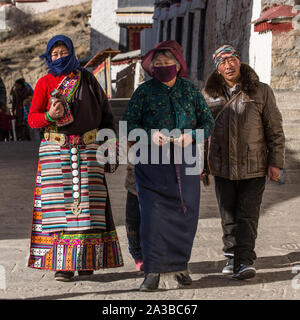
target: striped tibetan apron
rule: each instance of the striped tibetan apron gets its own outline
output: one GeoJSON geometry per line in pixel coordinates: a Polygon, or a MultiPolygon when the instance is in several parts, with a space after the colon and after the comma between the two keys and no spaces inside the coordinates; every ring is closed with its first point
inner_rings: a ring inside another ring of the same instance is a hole
{"type": "Polygon", "coordinates": [[[97,162],[96,156],[99,145],[95,143],[95,134],[91,133],[91,139],[76,136],[68,136],[53,133],[45,135],[46,139],[41,142],[39,153],[39,162],[34,197],[33,221],[32,228],[29,267],[53,270],[73,271],[78,270],[96,270],[102,268],[122,267],[123,263],[118,239],[113,222],[104,174],[104,166],[97,162]]]}

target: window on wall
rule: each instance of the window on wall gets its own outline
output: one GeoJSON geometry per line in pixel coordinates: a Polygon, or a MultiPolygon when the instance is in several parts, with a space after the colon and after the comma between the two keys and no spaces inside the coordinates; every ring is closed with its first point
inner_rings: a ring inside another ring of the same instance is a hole
{"type": "Polygon", "coordinates": [[[119,49],[123,52],[137,50],[141,48],[141,39],[140,41],[141,35],[141,31],[146,28],[149,28],[149,25],[145,25],[134,24],[130,25],[122,25],[120,28],[120,34],[119,49]]]}
{"type": "Polygon", "coordinates": [[[204,48],[205,28],[205,24],[206,10],[204,9],[202,9],[200,15],[199,33],[198,52],[197,74],[198,81],[199,80],[204,80],[204,48]]]}
{"type": "Polygon", "coordinates": [[[128,31],[127,33],[127,27],[122,25],[121,27],[120,25],[120,37],[119,46],[119,50],[123,51],[121,52],[127,51],[128,44],[127,41],[128,43],[127,35],[128,31]]]}
{"type": "Polygon", "coordinates": [[[163,37],[164,25],[164,21],[160,21],[159,37],[159,42],[163,41],[163,37]]]}
{"type": "Polygon", "coordinates": [[[172,21],[173,20],[169,19],[167,25],[167,39],[165,40],[170,40],[171,38],[171,33],[172,21]]]}
{"type": "Polygon", "coordinates": [[[194,24],[194,13],[190,12],[189,14],[188,27],[188,33],[187,50],[187,56],[186,58],[187,62],[187,66],[190,67],[192,59],[193,40],[194,24]]]}
{"type": "Polygon", "coordinates": [[[177,17],[176,22],[176,33],[175,38],[177,42],[181,45],[182,45],[183,28],[184,18],[182,17],[177,17]]]}
{"type": "Polygon", "coordinates": [[[128,47],[129,51],[136,50],[140,49],[140,29],[130,29],[128,30],[129,34],[128,41],[129,39],[128,47]]]}

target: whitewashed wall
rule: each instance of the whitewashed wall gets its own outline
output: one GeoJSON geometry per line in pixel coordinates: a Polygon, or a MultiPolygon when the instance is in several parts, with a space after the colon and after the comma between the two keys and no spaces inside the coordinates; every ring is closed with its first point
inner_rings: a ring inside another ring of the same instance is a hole
{"type": "Polygon", "coordinates": [[[0,30],[5,30],[7,28],[6,23],[6,6],[0,6],[0,30]]]}
{"type": "MultiPolygon", "coordinates": [[[[251,28],[250,44],[249,51],[249,63],[252,68],[256,71],[261,81],[270,85],[271,81],[272,59],[272,32],[260,34],[258,32],[254,32],[254,25],[252,25],[251,28]]],[[[253,0],[253,4],[252,21],[256,20],[260,16],[261,8],[261,0],[253,0]]]]}
{"type": "Polygon", "coordinates": [[[116,21],[116,16],[115,11],[118,6],[118,0],[108,0],[110,1],[102,0],[94,0],[92,3],[92,9],[90,23],[92,29],[91,32],[91,53],[94,55],[99,51],[107,48],[118,49],[119,43],[120,34],[120,30],[119,26],[116,21]]]}

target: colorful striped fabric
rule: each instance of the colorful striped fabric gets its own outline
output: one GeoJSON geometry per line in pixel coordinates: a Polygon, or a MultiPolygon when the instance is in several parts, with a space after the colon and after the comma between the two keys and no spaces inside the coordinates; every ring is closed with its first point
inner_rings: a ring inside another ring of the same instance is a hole
{"type": "MultiPolygon", "coordinates": [[[[42,190],[41,165],[39,164],[34,195],[34,204],[30,254],[28,266],[32,268],[38,268],[42,269],[66,271],[85,270],[97,270],[101,268],[111,268],[123,266],[123,261],[117,234],[115,230],[107,232],[97,232],[85,234],[80,233],[72,234],[67,234],[64,232],[55,232],[47,233],[43,230],[42,223],[43,219],[42,204],[42,190]]],[[[58,194],[62,193],[58,186],[58,194]]],[[[91,158],[87,156],[87,162],[91,158]]],[[[97,211],[97,208],[92,209],[97,211]]]]}
{"type": "Polygon", "coordinates": [[[227,58],[234,56],[238,57],[240,59],[238,54],[237,52],[232,46],[228,45],[224,45],[217,49],[213,55],[213,59],[217,69],[219,64],[224,60],[227,58]]]}
{"type": "Polygon", "coordinates": [[[104,165],[100,165],[96,159],[97,150],[99,146],[97,144],[81,145],[77,147],[79,159],[78,165],[79,195],[80,193],[79,202],[80,213],[77,217],[72,210],[74,208],[72,167],[71,152],[71,147],[58,145],[47,141],[42,141],[39,152],[41,168],[41,192],[42,218],[42,230],[46,232],[69,231],[80,231],[94,229],[106,230],[105,211],[107,192],[103,179],[104,177],[104,165]]]}

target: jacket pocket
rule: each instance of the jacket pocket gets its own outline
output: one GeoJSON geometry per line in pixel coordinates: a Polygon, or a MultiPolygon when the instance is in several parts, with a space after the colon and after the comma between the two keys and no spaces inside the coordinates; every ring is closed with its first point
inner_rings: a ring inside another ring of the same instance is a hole
{"type": "Polygon", "coordinates": [[[266,152],[264,147],[260,144],[250,144],[249,146],[248,144],[247,163],[247,168],[248,173],[256,173],[261,172],[266,170],[266,152]]]}

